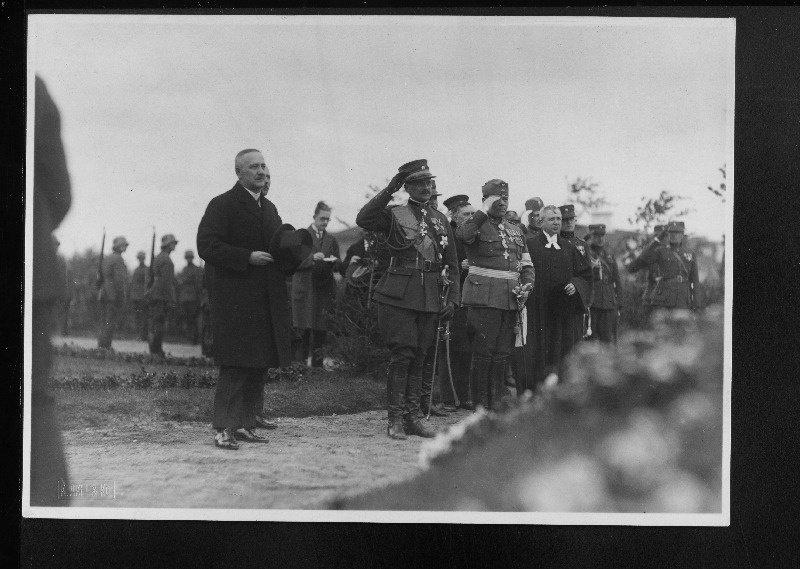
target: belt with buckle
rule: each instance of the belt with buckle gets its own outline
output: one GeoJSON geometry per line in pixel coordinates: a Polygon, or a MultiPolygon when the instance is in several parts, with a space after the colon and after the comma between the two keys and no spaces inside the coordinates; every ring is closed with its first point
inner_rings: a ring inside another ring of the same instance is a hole
{"type": "Polygon", "coordinates": [[[428,260],[421,260],[423,261],[391,257],[390,266],[394,266],[417,269],[423,272],[441,272],[443,265],[442,263],[428,260]]]}
{"type": "Polygon", "coordinates": [[[686,279],[682,276],[684,275],[678,275],[672,278],[664,279],[666,281],[675,281],[681,283],[685,281],[686,279]]]}

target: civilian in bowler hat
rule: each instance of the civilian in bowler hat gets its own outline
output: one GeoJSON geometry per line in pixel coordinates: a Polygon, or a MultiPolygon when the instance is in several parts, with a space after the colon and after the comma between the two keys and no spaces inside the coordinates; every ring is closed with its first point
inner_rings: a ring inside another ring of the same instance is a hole
{"type": "Polygon", "coordinates": [[[214,400],[213,426],[216,431],[215,445],[224,449],[238,449],[238,440],[262,443],[269,441],[256,432],[256,412],[262,407],[264,376],[267,369],[290,365],[291,359],[291,326],[285,280],[308,254],[310,237],[306,231],[299,232],[283,224],[275,206],[266,196],[270,186],[270,173],[260,151],[251,148],[240,151],[235,158],[234,165],[238,180],[231,189],[211,199],[198,227],[197,250],[206,263],[213,266],[213,282],[211,288],[211,318],[214,342],[213,353],[215,362],[220,368],[214,400]]]}
{"type": "Polygon", "coordinates": [[[390,359],[387,379],[388,435],[395,439],[405,439],[408,434],[431,438],[435,434],[421,423],[418,416],[424,359],[430,346],[434,343],[438,319],[450,319],[459,301],[458,263],[452,230],[444,214],[430,207],[428,203],[433,192],[433,177],[426,160],[416,160],[403,165],[387,186],[362,208],[356,219],[358,225],[368,231],[379,231],[387,234],[387,244],[392,253],[390,265],[374,289],[374,300],[378,305],[378,322],[382,335],[390,350],[390,359]],[[403,184],[410,197],[406,205],[392,208],[387,207],[393,195],[403,184]],[[449,268],[450,288],[444,303],[440,300],[446,275],[445,268],[449,268]]]}
{"type": "Polygon", "coordinates": [[[594,224],[589,226],[588,240],[590,261],[593,269],[593,282],[590,300],[591,328],[592,332],[590,339],[616,344],[618,315],[621,305],[621,299],[622,287],[617,263],[614,255],[607,251],[604,246],[605,242],[606,228],[605,224],[594,224]]]}

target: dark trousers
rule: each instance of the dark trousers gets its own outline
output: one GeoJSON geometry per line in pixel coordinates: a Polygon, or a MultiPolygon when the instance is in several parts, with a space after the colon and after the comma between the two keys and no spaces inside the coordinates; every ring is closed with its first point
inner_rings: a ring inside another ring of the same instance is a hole
{"type": "Polygon", "coordinates": [[[181,303],[181,313],[183,321],[184,333],[188,339],[194,344],[199,343],[200,331],[200,323],[199,319],[200,313],[199,305],[197,301],[185,301],[181,303]]]}
{"type": "Polygon", "coordinates": [[[617,309],[605,309],[591,308],[591,324],[592,334],[590,339],[611,343],[616,343],[617,339],[617,309]]]}
{"type": "Polygon", "coordinates": [[[109,302],[101,302],[101,321],[102,323],[101,332],[98,339],[98,347],[103,348],[111,348],[114,333],[116,329],[124,308],[121,303],[109,302]]]}
{"type": "Polygon", "coordinates": [[[468,311],[468,322],[474,331],[473,342],[473,353],[489,358],[502,357],[508,360],[514,341],[514,328],[516,321],[516,311],[491,308],[469,306],[468,311]]]}
{"type": "Polygon", "coordinates": [[[261,411],[263,404],[263,393],[265,368],[248,368],[228,366],[221,366],[215,392],[213,417],[212,424],[215,429],[235,428],[256,428],[256,413],[261,411]]]}
{"type": "Polygon", "coordinates": [[[310,353],[311,356],[311,363],[312,367],[323,367],[323,349],[327,335],[327,331],[314,329],[303,329],[302,336],[299,348],[299,353],[297,359],[305,363],[310,353]]]}
{"type": "Polygon", "coordinates": [[[132,305],[134,314],[135,328],[137,334],[140,340],[148,341],[148,308],[147,301],[143,300],[133,300],[132,305]]]}
{"type": "Polygon", "coordinates": [[[31,429],[30,462],[30,506],[67,506],[71,504],[62,493],[66,486],[68,479],[61,432],[57,418],[55,399],[48,389],[52,360],[50,337],[53,320],[54,302],[43,302],[33,301],[32,306],[32,326],[31,429]]]}
{"type": "Polygon", "coordinates": [[[390,418],[397,415],[401,412],[399,404],[399,393],[403,393],[405,402],[402,414],[408,418],[416,415],[419,405],[422,373],[425,357],[435,338],[437,314],[418,311],[377,303],[378,323],[383,339],[390,351],[390,372],[388,382],[388,408],[390,418]],[[398,373],[406,377],[398,377],[398,373]]]}
{"type": "Polygon", "coordinates": [[[213,357],[213,336],[211,316],[211,312],[210,307],[207,307],[202,310],[201,315],[200,335],[201,339],[201,354],[207,357],[213,357]]]}
{"type": "Polygon", "coordinates": [[[167,313],[167,302],[156,300],[149,303],[148,322],[148,334],[149,352],[152,354],[163,354],[163,345],[162,347],[164,329],[167,313]]]}

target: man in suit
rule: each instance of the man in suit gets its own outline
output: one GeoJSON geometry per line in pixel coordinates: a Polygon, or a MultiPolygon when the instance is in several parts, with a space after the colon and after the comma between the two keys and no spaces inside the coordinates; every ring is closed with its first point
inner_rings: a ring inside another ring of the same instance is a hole
{"type": "Polygon", "coordinates": [[[102,324],[98,342],[98,348],[111,349],[114,332],[124,313],[128,286],[128,271],[122,256],[129,244],[125,238],[120,236],[113,239],[112,254],[103,259],[102,267],[103,283],[99,293],[102,314],[101,318],[102,324]]]}
{"type": "Polygon", "coordinates": [[[460,284],[457,278],[458,266],[452,229],[445,215],[427,205],[433,192],[433,176],[425,160],[416,160],[401,166],[386,188],[369,201],[357,215],[356,222],[362,229],[387,233],[387,245],[392,251],[390,265],[375,288],[374,299],[378,306],[378,322],[381,333],[390,350],[390,359],[387,377],[388,437],[403,440],[410,434],[428,438],[436,435],[418,419],[423,365],[428,349],[434,342],[438,319],[450,319],[459,301],[460,284]],[[393,195],[404,185],[409,195],[408,204],[393,208],[388,207],[393,195]],[[442,301],[445,267],[449,268],[451,284],[446,298],[442,301]]]}
{"type": "Polygon", "coordinates": [[[162,345],[164,329],[168,311],[176,310],[177,300],[174,271],[174,265],[169,255],[175,248],[178,242],[173,234],[164,234],[161,239],[161,253],[152,261],[154,278],[150,287],[146,292],[149,309],[148,334],[149,352],[154,355],[165,356],[162,345]]]}
{"type": "Polygon", "coordinates": [[[214,342],[213,358],[220,369],[214,400],[213,426],[216,431],[214,444],[219,448],[233,450],[240,448],[237,440],[264,444],[269,440],[255,431],[257,411],[263,407],[264,376],[267,369],[290,365],[291,361],[291,325],[285,278],[293,273],[310,250],[310,237],[305,230],[305,245],[291,226],[283,225],[275,205],[266,197],[270,184],[270,172],[260,151],[251,148],[240,151],[235,158],[234,165],[238,180],[230,190],[215,197],[210,201],[198,227],[197,246],[200,257],[213,268],[213,283],[211,289],[211,311],[214,342]]]}
{"type": "Polygon", "coordinates": [[[302,339],[296,360],[306,362],[310,353],[312,367],[322,368],[323,363],[323,347],[325,343],[328,327],[328,313],[335,301],[336,283],[333,276],[334,272],[342,273],[342,265],[339,255],[339,245],[335,238],[325,231],[331,216],[331,208],[321,200],[316,206],[312,224],[307,229],[313,240],[313,251],[298,267],[292,278],[292,310],[293,326],[301,331],[302,339]]]}

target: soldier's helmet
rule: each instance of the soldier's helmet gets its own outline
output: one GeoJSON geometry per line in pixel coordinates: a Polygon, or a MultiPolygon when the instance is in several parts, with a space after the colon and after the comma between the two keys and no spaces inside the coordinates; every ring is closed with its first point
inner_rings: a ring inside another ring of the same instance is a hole
{"type": "Polygon", "coordinates": [[[129,244],[125,238],[121,236],[117,237],[115,237],[113,241],[112,248],[115,250],[121,250],[121,249],[129,244]]]}
{"type": "Polygon", "coordinates": [[[137,259],[142,260],[144,260],[146,257],[146,253],[143,251],[139,251],[137,254],[137,259]]]}
{"type": "Polygon", "coordinates": [[[178,241],[173,234],[166,234],[162,236],[161,241],[161,247],[163,248],[173,243],[177,244],[179,242],[178,241]]]}
{"type": "Polygon", "coordinates": [[[184,256],[187,259],[194,259],[195,256],[192,250],[186,250],[184,256]]]}

